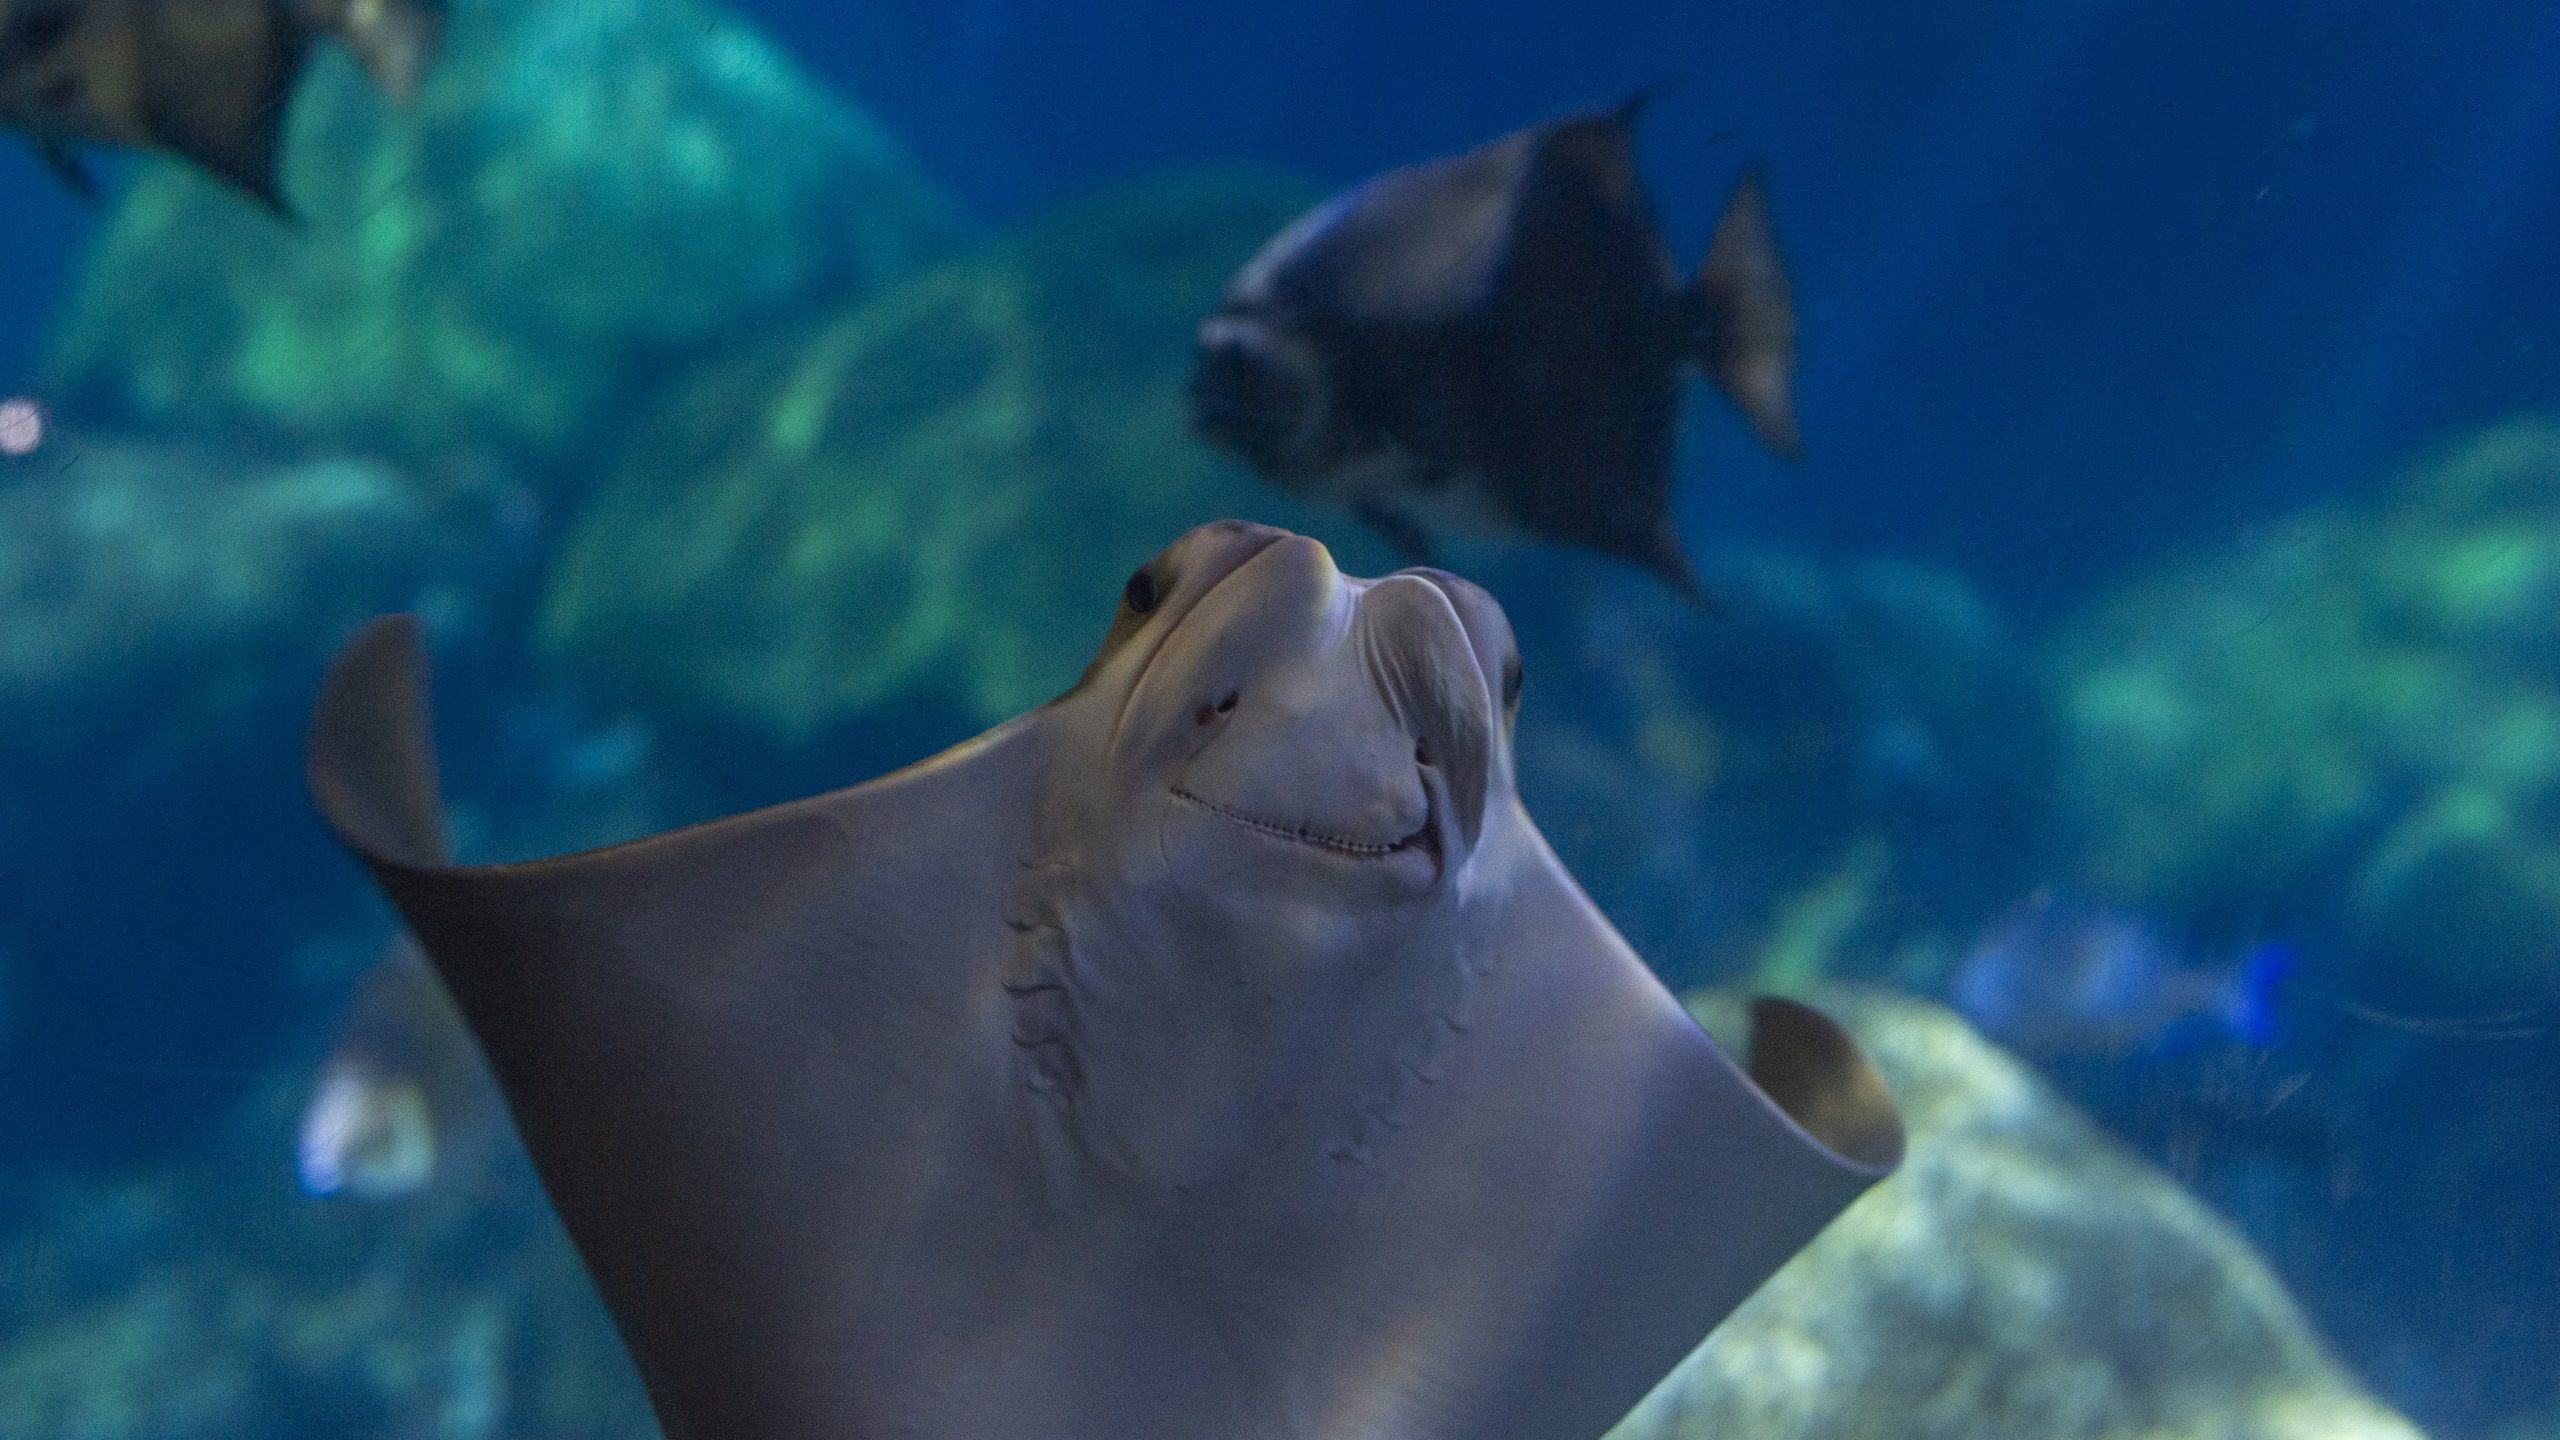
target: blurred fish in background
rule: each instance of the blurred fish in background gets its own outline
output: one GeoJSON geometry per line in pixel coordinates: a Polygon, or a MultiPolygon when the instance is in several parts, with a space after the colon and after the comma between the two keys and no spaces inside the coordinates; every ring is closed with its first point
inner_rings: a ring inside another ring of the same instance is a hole
{"type": "Polygon", "coordinates": [[[1791,398],[1795,322],[1763,183],[1755,170],[1736,183],[1698,273],[1685,277],[1673,258],[1636,170],[1632,129],[1651,93],[1521,130],[1461,155],[1388,172],[1331,199],[1275,236],[1233,279],[1222,308],[1201,325],[1191,395],[1195,429],[1287,490],[1348,507],[1413,562],[1431,561],[1433,528],[1520,534],[1591,548],[1646,568],[1686,595],[1699,581],[1675,530],[1670,499],[1684,365],[1695,363],[1711,375],[1769,448],[1792,459],[1800,447],[1791,398]]]}
{"type": "Polygon", "coordinates": [[[343,42],[387,95],[403,104],[414,96],[441,38],[442,10],[433,0],[0,0],[0,123],[26,132],[47,166],[76,193],[95,199],[99,186],[73,149],[84,142],[152,149],[179,156],[284,216],[291,214],[277,186],[277,152],[286,106],[314,38],[326,33],[343,42]]]}
{"type": "Polygon", "coordinates": [[[322,1065],[302,1115],[298,1134],[297,1173],[305,1193],[379,1201],[401,1198],[466,1176],[489,1155],[503,1119],[502,1100],[456,1007],[405,932],[396,938],[360,981],[351,1015],[322,1065]]]}
{"type": "Polygon", "coordinates": [[[440,46],[445,19],[443,0],[292,0],[291,9],[307,29],[328,33],[341,41],[387,97],[403,106],[414,99],[440,46]]]}
{"type": "Polygon", "coordinates": [[[31,397],[13,396],[0,401],[0,458],[22,458],[33,454],[42,447],[46,436],[45,414],[42,406],[31,397]]]}
{"type": "Polygon", "coordinates": [[[2201,961],[2140,916],[2046,888],[2018,903],[1986,929],[1960,961],[1951,983],[1951,1001],[1981,1032],[2014,1050],[2040,1057],[2179,1053],[2220,1042],[2258,1049],[2272,1044],[2279,1035],[2279,1002],[2294,959],[2290,946],[2260,943],[2227,963],[2201,961]]]}

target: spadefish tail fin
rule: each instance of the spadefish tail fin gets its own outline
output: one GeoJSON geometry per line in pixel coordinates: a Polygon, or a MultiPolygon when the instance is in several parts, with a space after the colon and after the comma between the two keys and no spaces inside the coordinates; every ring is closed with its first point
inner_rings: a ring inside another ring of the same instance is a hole
{"type": "Polygon", "coordinates": [[[1770,449],[1789,461],[1801,460],[1801,441],[1792,401],[1796,330],[1790,287],[1775,238],[1765,183],[1756,166],[1738,180],[1695,281],[1698,360],[1770,449]]]}

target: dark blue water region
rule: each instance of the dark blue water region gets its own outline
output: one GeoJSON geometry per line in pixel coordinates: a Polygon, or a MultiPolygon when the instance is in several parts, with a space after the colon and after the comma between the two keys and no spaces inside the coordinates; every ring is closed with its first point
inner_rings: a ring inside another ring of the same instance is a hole
{"type": "Polygon", "coordinates": [[[1335,182],[1667,75],[1690,82],[1648,122],[1646,157],[1674,236],[1694,247],[1744,154],[1768,157],[1805,314],[1804,413],[1812,460],[1798,473],[1763,460],[1723,416],[1699,426],[1687,523],[1744,525],[1865,549],[1919,550],[1963,562],[2020,599],[2066,592],[2119,558],[2357,483],[2440,431],[2560,395],[2560,274],[2548,248],[2560,194],[2560,6],[2549,4],[2225,6],[2202,0],[2029,0],[1948,8],[1881,3],[1676,5],[1327,0],[1252,5],[1115,0],[1065,7],[973,0],[844,11],[768,0],[762,16],[818,67],[851,80],[969,198],[999,213],[1047,201],[1109,174],[1222,155],[1279,161],[1335,182]]]}
{"type": "MultiPolygon", "coordinates": [[[[1855,1],[1703,5],[1423,0],[1385,9],[1357,1],[1105,0],[1074,6],[971,0],[864,5],[762,0],[742,6],[817,71],[871,107],[982,213],[1000,221],[1139,171],[1211,159],[1261,159],[1331,182],[1462,146],[1553,111],[1668,77],[1688,83],[1649,120],[1645,151],[1673,234],[1691,250],[1746,155],[1769,159],[1805,314],[1803,408],[1811,460],[1795,472],[1763,458],[1721,413],[1695,427],[1684,522],[1950,559],[2030,607],[2071,595],[2133,555],[2372,480],[2400,455],[2447,430],[2560,395],[2560,275],[2546,244],[2560,201],[2560,5],[2534,0],[2430,8],[2374,3],[2233,7],[2197,0],[2021,0],[1948,8],[1855,1]]],[[[89,217],[21,154],[1,158],[0,382],[23,380],[89,217]]]]}

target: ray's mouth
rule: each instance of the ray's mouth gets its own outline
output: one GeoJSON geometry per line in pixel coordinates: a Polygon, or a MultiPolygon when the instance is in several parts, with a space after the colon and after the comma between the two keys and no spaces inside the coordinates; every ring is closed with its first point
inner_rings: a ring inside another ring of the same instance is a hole
{"type": "Polygon", "coordinates": [[[1201,796],[1177,785],[1171,792],[1178,799],[1242,827],[1278,839],[1353,858],[1376,859],[1417,850],[1438,860],[1443,851],[1434,816],[1427,814],[1420,828],[1393,842],[1363,840],[1330,834],[1304,826],[1270,820],[1201,796]]]}

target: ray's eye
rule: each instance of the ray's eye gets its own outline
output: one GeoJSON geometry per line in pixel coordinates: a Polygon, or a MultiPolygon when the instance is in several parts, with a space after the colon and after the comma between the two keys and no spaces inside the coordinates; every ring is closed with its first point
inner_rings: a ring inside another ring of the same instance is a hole
{"type": "Polygon", "coordinates": [[[1502,684],[1502,703],[1506,710],[1516,707],[1520,699],[1524,683],[1524,673],[1521,659],[1515,654],[1508,659],[1504,668],[1502,684]]]}
{"type": "Polygon", "coordinates": [[[1142,568],[1132,575],[1124,588],[1123,601],[1129,611],[1142,616],[1151,613],[1162,602],[1162,590],[1151,569],[1142,568]]]}

